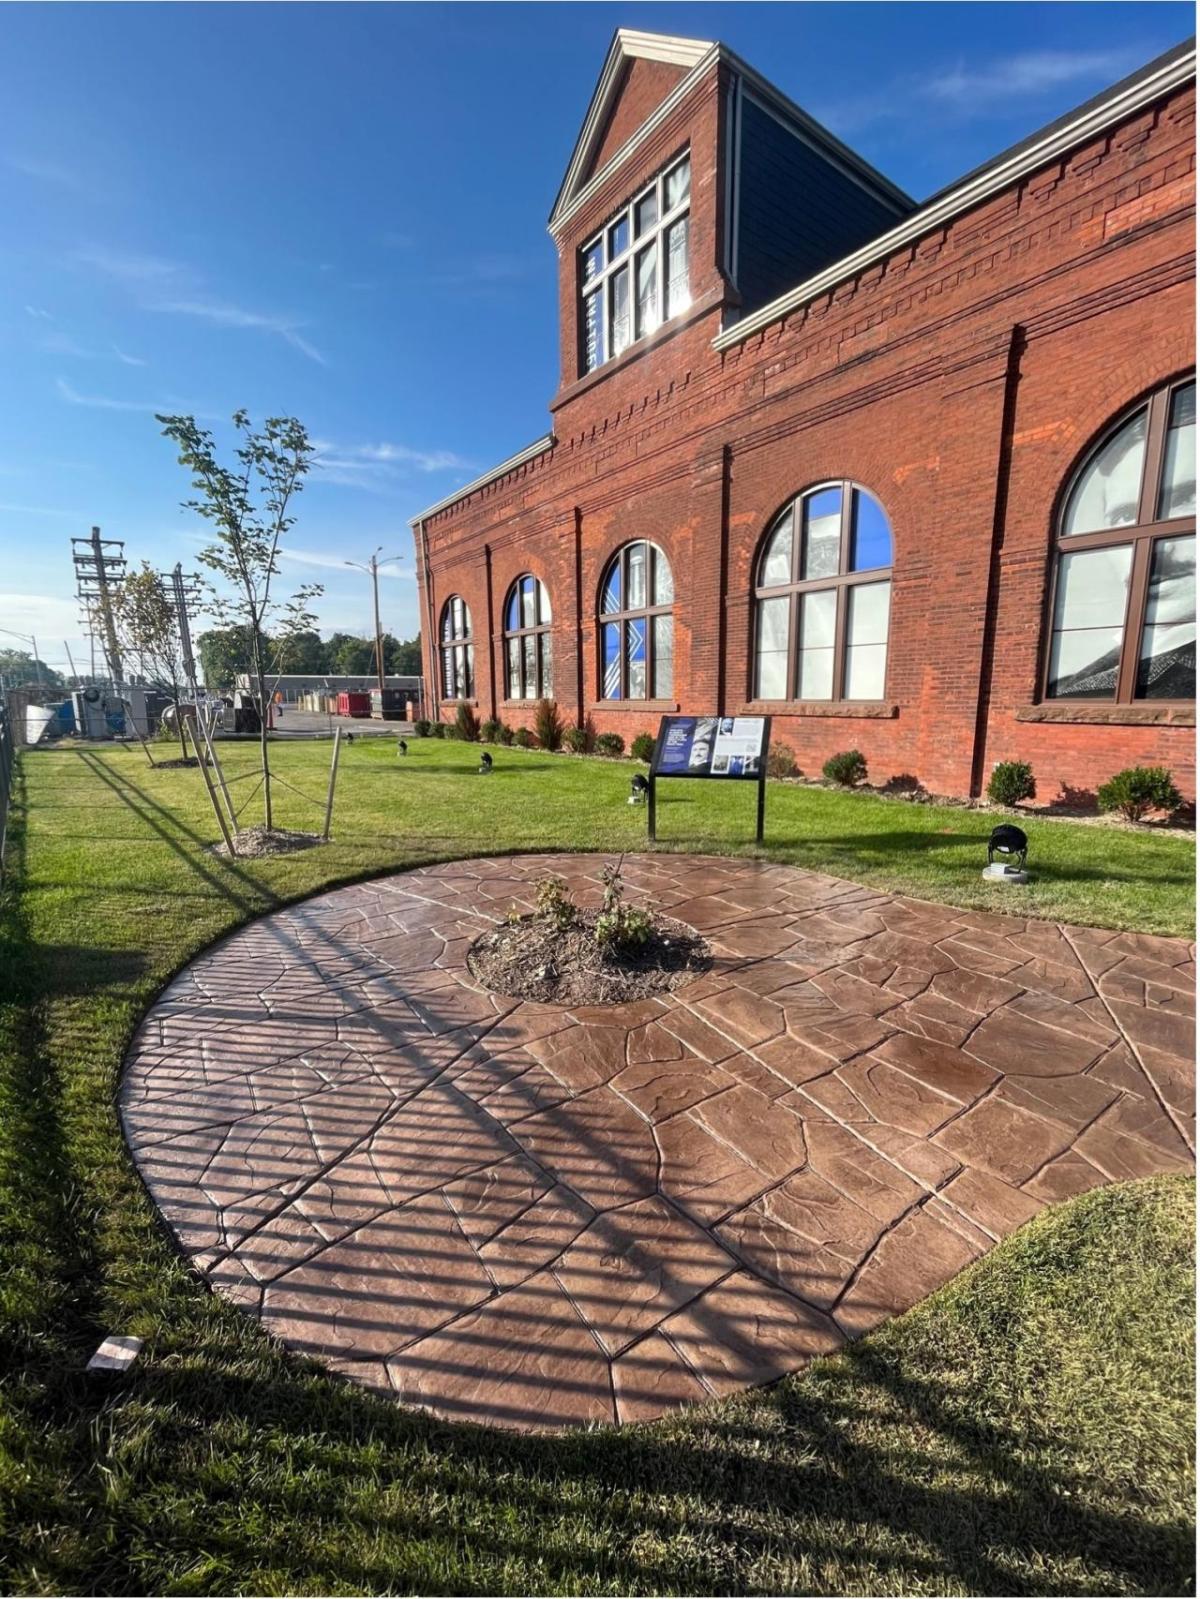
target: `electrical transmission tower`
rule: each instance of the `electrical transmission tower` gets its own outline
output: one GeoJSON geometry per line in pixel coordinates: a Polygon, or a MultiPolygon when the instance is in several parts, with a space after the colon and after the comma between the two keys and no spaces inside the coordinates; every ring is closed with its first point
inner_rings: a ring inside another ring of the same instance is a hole
{"type": "Polygon", "coordinates": [[[101,539],[99,527],[93,526],[90,538],[73,538],[72,543],[77,585],[77,596],[83,609],[85,624],[93,639],[99,635],[110,675],[114,687],[122,681],[123,668],[113,612],[113,594],[124,578],[126,570],[123,541],[101,539]]]}

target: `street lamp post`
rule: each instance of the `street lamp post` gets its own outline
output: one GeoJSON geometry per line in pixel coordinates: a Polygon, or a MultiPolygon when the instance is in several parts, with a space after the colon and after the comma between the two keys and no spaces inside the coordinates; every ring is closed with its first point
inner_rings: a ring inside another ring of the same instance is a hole
{"type": "Polygon", "coordinates": [[[363,571],[372,578],[373,591],[377,673],[379,686],[381,693],[385,688],[384,657],[379,607],[378,572],[380,567],[394,561],[400,561],[404,557],[397,555],[379,558],[383,546],[378,546],[365,564],[353,561],[344,561],[346,565],[363,571]]]}
{"type": "Polygon", "coordinates": [[[35,670],[36,680],[40,686],[42,680],[41,662],[38,656],[36,637],[32,635],[27,635],[8,628],[0,628],[0,632],[16,637],[31,644],[35,670]]]}

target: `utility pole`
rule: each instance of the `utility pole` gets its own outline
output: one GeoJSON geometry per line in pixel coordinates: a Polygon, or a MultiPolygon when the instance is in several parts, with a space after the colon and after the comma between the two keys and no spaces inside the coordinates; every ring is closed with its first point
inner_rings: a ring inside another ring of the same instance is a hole
{"type": "Polygon", "coordinates": [[[383,546],[376,547],[366,564],[347,560],[345,564],[365,572],[371,577],[373,588],[376,659],[378,682],[381,692],[386,688],[383,643],[379,607],[378,576],[379,567],[393,561],[399,561],[404,558],[399,555],[389,556],[379,560],[379,553],[383,546]]]}
{"type": "Polygon", "coordinates": [[[160,574],[160,582],[170,582],[177,615],[177,624],[181,655],[189,694],[192,702],[196,703],[198,692],[195,660],[193,654],[187,605],[189,598],[195,598],[199,590],[200,578],[196,573],[184,578],[181,563],[177,563],[171,574],[160,574]]]}
{"type": "Polygon", "coordinates": [[[123,541],[102,540],[99,526],[92,526],[90,539],[72,538],[73,558],[77,580],[77,595],[84,609],[93,638],[99,626],[113,688],[121,683],[123,669],[112,606],[113,589],[124,579],[126,566],[123,541]]]}

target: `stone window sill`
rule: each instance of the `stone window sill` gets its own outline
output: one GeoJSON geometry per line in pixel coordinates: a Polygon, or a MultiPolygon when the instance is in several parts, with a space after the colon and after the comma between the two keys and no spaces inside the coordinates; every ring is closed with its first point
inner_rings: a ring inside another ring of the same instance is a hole
{"type": "Polygon", "coordinates": [[[1062,701],[1017,708],[1014,718],[1019,722],[1061,724],[1168,726],[1196,727],[1195,704],[1190,702],[1165,702],[1122,705],[1100,702],[1062,701]]]}
{"type": "Polygon", "coordinates": [[[631,714],[653,712],[664,714],[675,714],[679,712],[679,703],[665,700],[621,699],[588,702],[585,707],[587,712],[592,713],[626,712],[631,714]]]}
{"type": "Polygon", "coordinates": [[[793,702],[748,702],[732,714],[739,715],[771,715],[782,718],[801,717],[817,717],[855,719],[895,719],[899,713],[899,705],[891,702],[855,702],[843,701],[793,702]]]}

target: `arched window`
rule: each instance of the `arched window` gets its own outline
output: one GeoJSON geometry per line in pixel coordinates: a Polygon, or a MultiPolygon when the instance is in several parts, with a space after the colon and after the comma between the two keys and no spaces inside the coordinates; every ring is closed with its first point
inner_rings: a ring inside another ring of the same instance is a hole
{"type": "Polygon", "coordinates": [[[822,701],[836,700],[877,701],[884,697],[890,604],[892,545],[890,524],[879,502],[866,490],[849,481],[823,484],[801,495],[784,509],[767,534],[757,573],[754,697],[761,700],[822,701]]]}
{"type": "Polygon", "coordinates": [[[466,603],[459,595],[451,595],[442,608],[440,633],[442,666],[442,697],[448,700],[472,699],[474,695],[474,650],[470,612],[466,603]]]}
{"type": "Polygon", "coordinates": [[[602,693],[603,699],[669,699],[673,692],[673,580],[667,556],[653,543],[638,541],[625,546],[614,555],[603,576],[600,606],[602,693]]]}
{"type": "Polygon", "coordinates": [[[1064,503],[1058,533],[1045,684],[1045,696],[1127,703],[1145,700],[1190,700],[1195,698],[1195,377],[1159,389],[1107,432],[1078,469],[1064,503]]]}
{"type": "Polygon", "coordinates": [[[513,583],[509,590],[504,613],[505,652],[509,700],[535,700],[553,696],[552,672],[551,611],[547,590],[541,581],[525,573],[513,583]]]}

